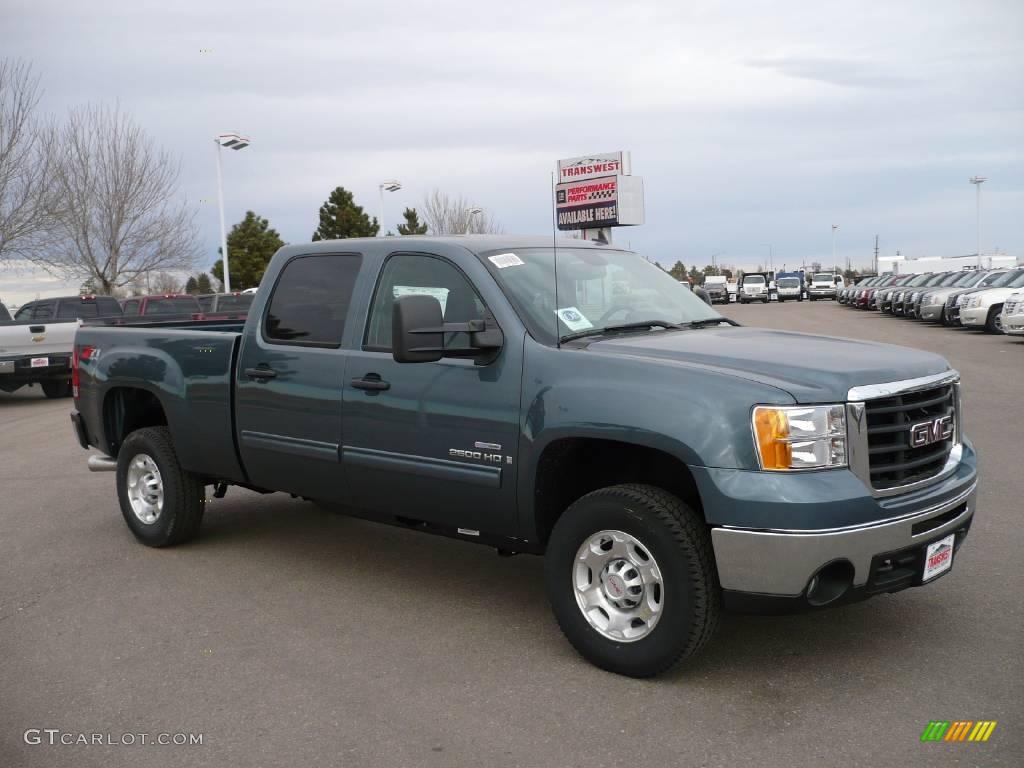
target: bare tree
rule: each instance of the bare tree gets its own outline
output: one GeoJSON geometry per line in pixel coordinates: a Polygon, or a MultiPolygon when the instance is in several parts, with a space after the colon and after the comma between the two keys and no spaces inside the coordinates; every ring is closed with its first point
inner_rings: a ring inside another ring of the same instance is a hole
{"type": "Polygon", "coordinates": [[[499,223],[487,212],[472,203],[463,196],[453,197],[435,188],[425,196],[422,207],[424,220],[431,234],[439,235],[448,234],[499,234],[503,231],[499,223]]]}
{"type": "Polygon", "coordinates": [[[198,247],[193,215],[178,197],[179,166],[166,151],[155,148],[139,126],[116,108],[89,106],[72,111],[66,123],[55,131],[51,147],[55,198],[56,244],[32,258],[54,272],[84,279],[92,278],[99,292],[110,293],[152,272],[189,269],[197,261],[198,247]]]}
{"type": "Polygon", "coordinates": [[[183,282],[179,277],[167,272],[159,272],[151,276],[150,283],[150,289],[152,293],[161,294],[177,294],[182,292],[183,282]]]}
{"type": "Polygon", "coordinates": [[[42,131],[34,115],[40,96],[38,80],[28,63],[6,58],[0,60],[0,261],[13,257],[28,257],[41,242],[43,233],[50,227],[49,205],[47,200],[48,182],[48,153],[44,145],[47,132],[42,131]]]}

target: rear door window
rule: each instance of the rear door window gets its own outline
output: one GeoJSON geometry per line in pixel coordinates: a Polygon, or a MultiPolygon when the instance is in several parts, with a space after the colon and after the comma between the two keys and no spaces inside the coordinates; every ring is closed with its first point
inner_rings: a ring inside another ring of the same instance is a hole
{"type": "Polygon", "coordinates": [[[139,309],[140,301],[136,299],[125,301],[123,308],[123,315],[138,315],[139,309]]]}
{"type": "Polygon", "coordinates": [[[67,321],[79,319],[85,319],[98,317],[99,311],[98,303],[94,300],[65,300],[60,302],[58,309],[57,319],[67,321]]]}
{"type": "Polygon", "coordinates": [[[287,263],[277,281],[263,321],[263,339],[269,343],[340,348],[351,298],[362,260],[360,254],[329,254],[296,257],[287,263]]]}
{"type": "Polygon", "coordinates": [[[31,318],[33,320],[48,320],[53,318],[55,306],[55,302],[51,301],[41,302],[34,305],[31,318]]]}

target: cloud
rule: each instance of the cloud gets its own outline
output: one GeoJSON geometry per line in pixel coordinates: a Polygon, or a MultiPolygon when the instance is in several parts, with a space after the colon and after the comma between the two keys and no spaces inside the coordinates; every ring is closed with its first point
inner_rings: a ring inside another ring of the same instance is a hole
{"type": "Polygon", "coordinates": [[[898,74],[873,62],[826,58],[800,57],[774,58],[751,59],[746,62],[748,66],[772,70],[789,77],[810,80],[843,87],[872,88],[908,88],[920,83],[918,79],[898,74]]]}

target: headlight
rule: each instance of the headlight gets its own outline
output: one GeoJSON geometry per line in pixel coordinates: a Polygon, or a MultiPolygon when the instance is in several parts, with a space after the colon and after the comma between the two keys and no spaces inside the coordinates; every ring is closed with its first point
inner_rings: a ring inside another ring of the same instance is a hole
{"type": "Polygon", "coordinates": [[[845,406],[838,404],[811,406],[756,406],[753,412],[753,430],[759,458],[762,469],[776,471],[843,467],[847,466],[846,443],[845,406]]]}

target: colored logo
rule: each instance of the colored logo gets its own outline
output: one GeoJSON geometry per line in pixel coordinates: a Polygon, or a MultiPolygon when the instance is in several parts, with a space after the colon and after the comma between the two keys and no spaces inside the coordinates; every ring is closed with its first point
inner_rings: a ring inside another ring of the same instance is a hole
{"type": "Polygon", "coordinates": [[[950,741],[966,741],[979,742],[988,741],[998,721],[931,721],[922,734],[920,741],[925,742],[950,741]]]}

